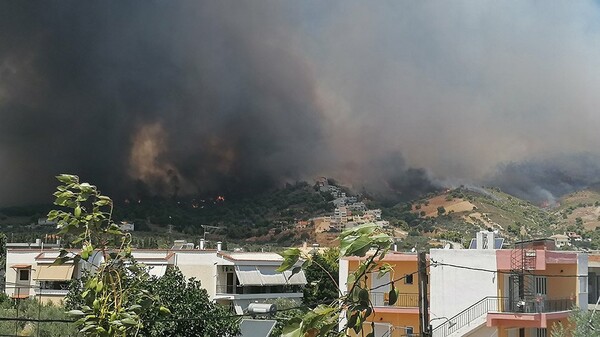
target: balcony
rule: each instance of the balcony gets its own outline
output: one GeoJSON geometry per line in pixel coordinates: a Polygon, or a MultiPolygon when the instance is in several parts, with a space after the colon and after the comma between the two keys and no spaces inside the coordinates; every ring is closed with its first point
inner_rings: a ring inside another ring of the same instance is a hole
{"type": "Polygon", "coordinates": [[[418,308],[419,299],[418,298],[418,294],[412,293],[399,294],[396,302],[392,305],[389,304],[389,296],[387,292],[371,292],[371,301],[375,307],[390,307],[413,308],[418,308]]]}
{"type": "Polygon", "coordinates": [[[498,312],[523,313],[545,313],[565,311],[572,310],[575,305],[575,300],[569,298],[555,299],[536,299],[520,301],[516,300],[510,300],[507,298],[500,298],[499,308],[498,312]]]}
{"type": "Polygon", "coordinates": [[[217,285],[216,289],[216,293],[221,295],[225,294],[230,295],[257,294],[269,294],[276,293],[280,294],[291,293],[302,293],[302,287],[297,285],[280,285],[260,286],[222,285],[217,285]]]}
{"type": "Polygon", "coordinates": [[[575,300],[569,298],[547,299],[541,298],[522,300],[514,300],[506,298],[487,298],[491,302],[486,321],[488,326],[513,326],[537,328],[547,328],[549,320],[567,318],[572,310],[574,309],[576,304],[575,300]]]}
{"type": "Polygon", "coordinates": [[[488,327],[494,326],[544,328],[548,327],[548,320],[565,318],[569,316],[570,312],[574,308],[576,304],[575,300],[569,298],[549,299],[539,298],[528,300],[515,300],[504,297],[486,297],[452,317],[446,322],[441,324],[433,329],[433,337],[445,337],[460,331],[464,333],[470,327],[475,328],[480,324],[486,323],[488,327]],[[473,322],[482,322],[476,324],[473,322]]]}

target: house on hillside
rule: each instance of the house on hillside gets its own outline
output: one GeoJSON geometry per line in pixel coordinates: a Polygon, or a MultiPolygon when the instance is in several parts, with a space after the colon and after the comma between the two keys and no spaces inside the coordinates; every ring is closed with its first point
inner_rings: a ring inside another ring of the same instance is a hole
{"type": "Polygon", "coordinates": [[[567,235],[561,234],[556,234],[549,237],[554,240],[557,248],[561,248],[567,246],[571,246],[570,239],[567,235]]]}

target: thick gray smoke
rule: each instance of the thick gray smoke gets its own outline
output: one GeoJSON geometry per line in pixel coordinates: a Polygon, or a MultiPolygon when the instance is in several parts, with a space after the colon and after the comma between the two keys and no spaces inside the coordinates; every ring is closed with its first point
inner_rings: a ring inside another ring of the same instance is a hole
{"type": "Polygon", "coordinates": [[[570,155],[560,155],[550,158],[505,164],[500,166],[494,176],[487,182],[491,185],[499,187],[506,192],[540,204],[555,206],[560,196],[596,184],[600,182],[600,156],[589,154],[572,154],[570,155]]]}
{"type": "Polygon", "coordinates": [[[487,2],[309,1],[303,2],[247,1],[176,1],[0,2],[0,205],[49,199],[55,173],[72,172],[100,185],[109,194],[124,194],[137,189],[167,195],[175,193],[235,193],[268,188],[284,181],[327,175],[357,187],[364,185],[406,198],[431,189],[434,181],[455,180],[495,184],[530,198],[548,192],[553,196],[566,189],[549,189],[557,175],[548,173],[559,153],[587,153],[559,171],[570,189],[595,179],[596,170],[587,175],[578,175],[587,159],[598,155],[600,83],[600,10],[595,2],[487,2]],[[524,169],[533,160],[539,169],[524,169]]]}
{"type": "Polygon", "coordinates": [[[249,3],[148,1],[80,2],[2,2],[0,7],[0,161],[4,173],[0,179],[0,202],[40,199],[37,193],[49,193],[54,175],[63,171],[77,173],[117,194],[133,187],[136,180],[152,193],[170,194],[174,193],[231,192],[266,188],[285,179],[297,179],[316,170],[313,161],[327,153],[323,137],[323,112],[317,101],[314,72],[307,60],[288,39],[294,39],[285,23],[285,14],[274,4],[253,6],[249,3]]]}

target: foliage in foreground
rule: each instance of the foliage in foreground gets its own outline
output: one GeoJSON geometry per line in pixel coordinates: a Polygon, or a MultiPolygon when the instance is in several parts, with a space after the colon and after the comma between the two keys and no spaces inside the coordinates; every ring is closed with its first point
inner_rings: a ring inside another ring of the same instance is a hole
{"type": "MultiPolygon", "coordinates": [[[[0,297],[0,317],[17,317],[23,319],[27,319],[36,320],[40,319],[45,320],[70,320],[71,318],[65,313],[65,309],[61,306],[50,303],[46,304],[42,304],[33,299],[11,300],[3,293],[0,297]]],[[[0,321],[0,335],[37,336],[54,337],[77,336],[77,329],[73,323],[51,322],[40,322],[42,323],[21,321],[17,322],[13,321],[0,321]]]]}
{"type": "Polygon", "coordinates": [[[582,311],[578,309],[573,312],[569,317],[568,321],[563,324],[563,322],[559,322],[553,326],[551,337],[600,337],[600,313],[593,310],[587,311],[582,311]]]}
{"type": "Polygon", "coordinates": [[[306,276],[307,282],[303,292],[303,304],[311,306],[317,303],[332,303],[339,295],[339,291],[335,279],[338,275],[339,265],[339,249],[335,248],[331,248],[322,253],[318,252],[311,253],[311,262],[304,270],[306,276]],[[334,279],[332,280],[332,275],[334,279]]]}
{"type": "MultiPolygon", "coordinates": [[[[155,311],[143,312],[139,314],[144,326],[139,331],[139,336],[168,336],[177,337],[192,336],[231,337],[239,335],[239,318],[231,317],[231,313],[226,308],[211,302],[206,289],[202,288],[200,281],[193,279],[186,280],[179,268],[169,268],[161,278],[151,278],[140,286],[147,289],[163,303],[167,303],[171,313],[167,318],[155,311]]],[[[82,306],[81,291],[86,279],[73,281],[66,300],[67,310],[82,306]]]]}
{"type": "Polygon", "coordinates": [[[78,176],[63,174],[56,177],[61,183],[54,194],[56,198],[54,204],[63,208],[49,212],[47,219],[57,221],[59,234],[74,237],[73,244],[82,246],[80,252],[61,250],[55,264],[71,263],[76,264],[82,262],[92,272],[82,287],[80,307],[70,310],[70,314],[79,317],[77,323],[83,336],[135,336],[144,328],[140,313],[159,312],[166,315],[170,313],[166,307],[161,306],[158,298],[143,286],[150,278],[146,268],[134,260],[131,253],[131,237],[121,231],[112,219],[113,203],[110,198],[101,194],[97,187],[88,183],[80,183],[78,176]]]}
{"type": "MultiPolygon", "coordinates": [[[[337,296],[332,302],[320,304],[300,318],[292,318],[283,330],[282,336],[289,337],[341,336],[345,334],[346,330],[352,330],[356,333],[366,333],[366,337],[374,337],[374,327],[373,322],[369,331],[363,331],[364,324],[369,316],[373,313],[373,305],[369,296],[370,289],[367,280],[370,273],[379,271],[378,278],[392,271],[391,265],[384,263],[377,263],[376,260],[381,261],[393,243],[392,237],[387,234],[376,224],[367,224],[343,232],[340,236],[340,257],[346,257],[353,256],[364,257],[356,270],[349,274],[347,281],[348,285],[348,293],[337,296]],[[345,317],[342,329],[338,332],[339,317],[345,317]]],[[[284,260],[278,271],[290,270],[294,273],[310,267],[314,262],[313,256],[309,254],[303,254],[297,247],[287,250],[282,253],[284,260]],[[300,259],[304,260],[302,267],[295,267],[300,259]]],[[[398,296],[398,292],[392,281],[389,296],[390,305],[394,304],[398,296]]],[[[338,286],[334,276],[330,275],[331,281],[338,286]]]]}

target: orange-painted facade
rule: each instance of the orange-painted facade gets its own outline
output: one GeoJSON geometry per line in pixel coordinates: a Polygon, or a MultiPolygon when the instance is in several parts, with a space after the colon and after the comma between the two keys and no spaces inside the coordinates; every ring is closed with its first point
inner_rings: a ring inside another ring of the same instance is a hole
{"type": "MultiPolygon", "coordinates": [[[[523,309],[515,307],[508,308],[509,304],[505,300],[498,312],[491,312],[487,314],[486,325],[490,327],[498,327],[498,337],[511,337],[519,329],[523,329],[526,336],[537,337],[537,329],[545,329],[546,336],[550,336],[559,323],[564,325],[568,324],[568,318],[577,302],[578,286],[578,260],[577,253],[572,252],[552,251],[547,250],[542,247],[535,247],[535,249],[521,250],[497,250],[497,268],[500,274],[508,275],[511,271],[511,257],[520,253],[533,261],[526,268],[522,268],[524,276],[537,283],[534,287],[539,292],[531,303],[523,301],[523,309]]],[[[498,297],[511,299],[508,282],[510,282],[509,276],[499,278],[498,297]]]]}
{"type": "MultiPolygon", "coordinates": [[[[370,298],[374,305],[374,311],[365,325],[366,332],[371,332],[371,322],[377,323],[377,329],[385,329],[389,327],[389,336],[394,337],[407,336],[411,332],[415,335],[419,335],[418,281],[419,282],[418,272],[418,259],[416,254],[407,253],[389,252],[379,264],[387,263],[392,266],[393,271],[384,277],[377,279],[377,273],[368,274],[367,284],[370,289],[370,298]],[[398,290],[399,294],[397,302],[391,305],[389,303],[389,281],[398,280],[394,282],[394,288],[398,290]]],[[[350,274],[356,270],[361,260],[357,258],[348,258],[348,269],[350,274]]]]}

